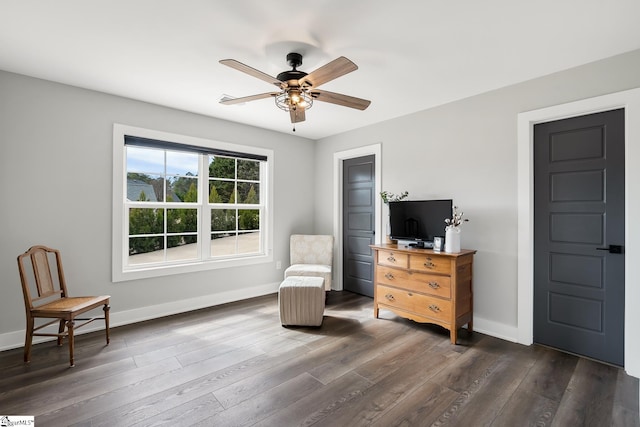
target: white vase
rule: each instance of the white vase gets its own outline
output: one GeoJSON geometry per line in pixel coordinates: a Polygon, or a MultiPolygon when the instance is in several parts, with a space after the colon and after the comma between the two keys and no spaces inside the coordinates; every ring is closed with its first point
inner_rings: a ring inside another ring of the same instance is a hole
{"type": "Polygon", "coordinates": [[[445,234],[445,240],[444,251],[448,253],[456,253],[460,252],[460,245],[461,229],[458,227],[446,227],[445,234]]]}
{"type": "Polygon", "coordinates": [[[385,244],[386,243],[389,244],[393,243],[392,239],[391,238],[391,229],[390,216],[387,216],[386,231],[386,236],[385,234],[386,240],[385,244]]]}

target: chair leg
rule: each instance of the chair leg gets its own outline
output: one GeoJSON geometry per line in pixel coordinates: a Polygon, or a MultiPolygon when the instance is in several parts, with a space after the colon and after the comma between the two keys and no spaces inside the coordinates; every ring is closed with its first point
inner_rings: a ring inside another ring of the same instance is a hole
{"type": "Polygon", "coordinates": [[[60,319],[59,324],[58,335],[57,340],[57,344],[58,346],[62,346],[63,334],[65,326],[65,322],[66,323],[64,319],[60,319]]]}
{"type": "Polygon", "coordinates": [[[69,320],[66,324],[68,332],[69,346],[70,367],[74,367],[74,322],[73,320],[69,320]]]}
{"type": "Polygon", "coordinates": [[[24,358],[24,363],[29,363],[30,361],[31,352],[33,335],[34,323],[34,319],[28,316],[27,321],[25,337],[24,358]]]}
{"type": "Polygon", "coordinates": [[[103,308],[104,314],[105,326],[106,336],[106,340],[107,346],[110,342],[109,331],[109,318],[110,306],[106,304],[105,304],[103,308]]]}

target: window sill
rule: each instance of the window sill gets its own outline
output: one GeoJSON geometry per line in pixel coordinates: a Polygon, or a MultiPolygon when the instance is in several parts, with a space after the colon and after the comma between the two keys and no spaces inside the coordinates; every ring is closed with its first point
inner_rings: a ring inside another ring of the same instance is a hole
{"type": "Polygon", "coordinates": [[[179,274],[238,267],[268,263],[273,261],[273,257],[270,253],[269,255],[260,255],[229,259],[219,260],[197,261],[188,264],[170,265],[162,265],[145,267],[133,268],[122,270],[115,268],[112,272],[112,282],[116,283],[121,282],[179,274]]]}

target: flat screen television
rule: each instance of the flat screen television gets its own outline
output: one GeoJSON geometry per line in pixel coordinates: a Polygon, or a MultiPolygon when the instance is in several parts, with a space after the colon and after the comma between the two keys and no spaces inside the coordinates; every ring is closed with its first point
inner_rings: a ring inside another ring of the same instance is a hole
{"type": "Polygon", "coordinates": [[[395,240],[409,240],[417,242],[417,246],[424,246],[425,241],[430,248],[435,236],[444,236],[445,232],[445,219],[451,218],[453,203],[452,199],[443,199],[439,200],[403,201],[389,203],[390,222],[391,232],[390,237],[395,240]]]}

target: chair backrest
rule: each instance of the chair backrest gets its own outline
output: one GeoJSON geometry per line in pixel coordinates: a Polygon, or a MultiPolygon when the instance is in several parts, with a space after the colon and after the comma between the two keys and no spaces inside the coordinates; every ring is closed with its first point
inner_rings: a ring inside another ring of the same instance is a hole
{"type": "Polygon", "coordinates": [[[68,296],[66,286],[61,260],[60,252],[58,250],[46,247],[47,246],[38,245],[30,248],[24,253],[17,257],[18,265],[26,307],[30,309],[34,307],[34,301],[50,299],[57,296],[62,297],[68,296]],[[50,265],[54,262],[54,268],[50,265]]]}
{"type": "Polygon", "coordinates": [[[333,257],[333,246],[334,238],[330,235],[302,235],[296,234],[290,236],[290,260],[291,264],[313,264],[332,265],[333,257]]]}

